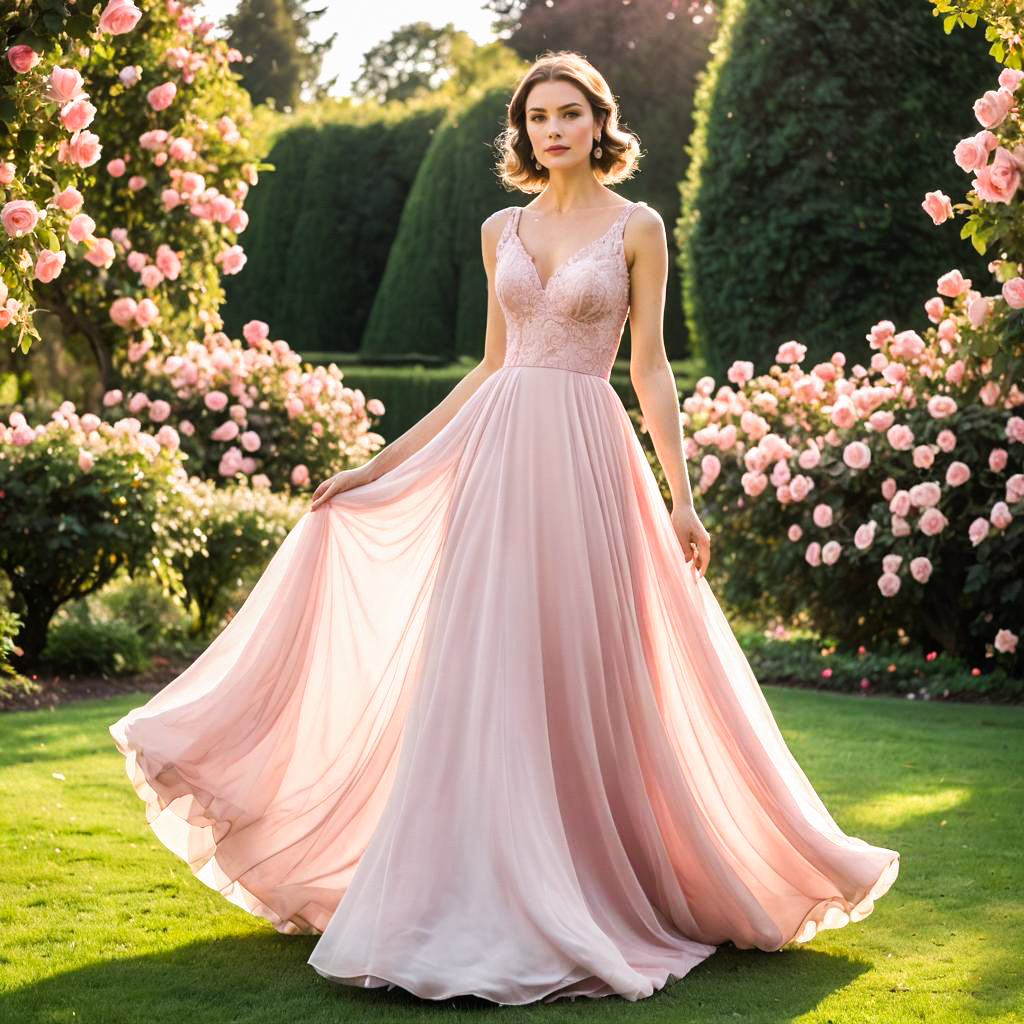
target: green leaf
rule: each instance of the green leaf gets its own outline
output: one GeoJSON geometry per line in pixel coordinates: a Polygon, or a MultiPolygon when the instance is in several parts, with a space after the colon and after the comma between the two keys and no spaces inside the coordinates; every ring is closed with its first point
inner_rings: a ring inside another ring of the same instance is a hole
{"type": "Polygon", "coordinates": [[[971,240],[974,247],[980,254],[984,254],[987,247],[987,241],[984,236],[976,232],[972,237],[971,240]]]}
{"type": "Polygon", "coordinates": [[[958,17],[955,13],[945,18],[943,25],[944,30],[946,34],[950,34],[957,23],[958,17]]]}
{"type": "Polygon", "coordinates": [[[960,238],[963,239],[974,234],[980,224],[976,217],[972,217],[961,227],[960,238]]]}
{"type": "Polygon", "coordinates": [[[51,251],[56,252],[60,251],[60,244],[56,235],[51,229],[47,228],[42,232],[42,236],[45,246],[51,251]]]}
{"type": "Polygon", "coordinates": [[[65,20],[63,15],[53,11],[46,11],[42,16],[42,21],[46,28],[55,35],[63,33],[65,20]]]}
{"type": "Polygon", "coordinates": [[[973,28],[976,26],[978,15],[974,12],[966,14],[965,13],[963,17],[965,22],[969,27],[973,28]]]}
{"type": "Polygon", "coordinates": [[[1005,54],[1004,48],[1001,41],[994,44],[989,51],[996,61],[1002,62],[1005,54]]]}

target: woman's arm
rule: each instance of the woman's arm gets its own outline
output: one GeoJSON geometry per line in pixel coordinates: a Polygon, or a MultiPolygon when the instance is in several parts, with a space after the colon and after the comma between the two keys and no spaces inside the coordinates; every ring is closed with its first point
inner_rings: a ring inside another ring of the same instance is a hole
{"type": "Polygon", "coordinates": [[[494,277],[497,241],[501,234],[505,219],[512,211],[498,211],[487,218],[481,225],[481,244],[483,261],[488,283],[488,304],[484,355],[480,362],[464,376],[440,402],[414,425],[377,452],[374,457],[355,469],[343,471],[321,484],[314,493],[312,509],[316,508],[336,493],[371,481],[400,464],[425,445],[448,423],[476,390],[504,362],[506,331],[504,316],[495,294],[494,277]]]}
{"type": "Polygon", "coordinates": [[[641,207],[627,220],[625,244],[628,258],[632,249],[630,297],[630,330],[631,334],[630,379],[638,398],[645,423],[668,484],[672,499],[672,520],[687,560],[691,560],[691,547],[696,548],[694,567],[704,574],[710,557],[710,537],[696,513],[684,452],[677,385],[664,347],[663,327],[668,258],[665,229],[661,216],[650,207],[641,207]]]}

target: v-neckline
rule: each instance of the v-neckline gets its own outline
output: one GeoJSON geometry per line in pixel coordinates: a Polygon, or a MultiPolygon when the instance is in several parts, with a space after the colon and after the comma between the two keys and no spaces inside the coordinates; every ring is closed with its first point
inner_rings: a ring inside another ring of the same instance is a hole
{"type": "Polygon", "coordinates": [[[621,209],[619,214],[603,233],[578,249],[559,265],[546,281],[542,283],[535,259],[526,248],[519,235],[519,224],[523,207],[515,207],[515,220],[512,226],[512,234],[518,246],[530,263],[540,292],[545,296],[552,281],[568,266],[584,252],[608,236],[617,225],[623,213],[635,206],[637,202],[629,201],[621,209]]]}

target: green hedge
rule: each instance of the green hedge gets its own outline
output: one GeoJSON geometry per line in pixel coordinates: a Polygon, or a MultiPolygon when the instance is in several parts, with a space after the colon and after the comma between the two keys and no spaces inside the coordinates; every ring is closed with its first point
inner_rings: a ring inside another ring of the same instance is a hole
{"type": "Polygon", "coordinates": [[[251,220],[241,239],[249,260],[240,274],[225,278],[226,304],[220,309],[228,334],[240,337],[242,325],[253,317],[270,323],[272,337],[285,337],[294,347],[346,351],[358,349],[397,229],[403,206],[434,129],[445,113],[442,108],[425,108],[398,116],[393,112],[366,123],[301,124],[278,136],[267,158],[277,169],[263,175],[245,203],[251,220]]]}
{"type": "Polygon", "coordinates": [[[808,362],[820,361],[839,348],[853,361],[870,356],[863,335],[882,317],[920,331],[927,323],[922,304],[933,294],[937,277],[956,266],[979,282],[988,280],[987,260],[961,239],[956,222],[937,229],[920,205],[927,190],[942,189],[956,201],[970,181],[951,158],[956,141],[981,129],[971,110],[974,99],[996,84],[999,67],[989,56],[981,28],[946,36],[928,1],[849,0],[726,0],[712,59],[698,89],[690,169],[683,189],[684,209],[676,230],[684,260],[684,302],[691,338],[717,380],[734,359],[749,359],[762,371],[779,344],[794,337],[809,347],[808,362]]]}

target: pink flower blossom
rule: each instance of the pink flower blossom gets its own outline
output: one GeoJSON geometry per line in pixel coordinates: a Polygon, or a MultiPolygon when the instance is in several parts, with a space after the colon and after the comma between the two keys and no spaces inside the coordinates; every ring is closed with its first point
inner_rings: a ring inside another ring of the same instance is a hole
{"type": "Polygon", "coordinates": [[[968,531],[969,539],[975,548],[988,534],[990,527],[989,520],[983,517],[977,517],[971,524],[968,531]]]}
{"type": "Polygon", "coordinates": [[[1006,467],[1008,459],[1008,454],[1005,448],[995,448],[990,451],[988,459],[988,464],[990,469],[995,472],[1000,472],[1006,467]]]}
{"type": "Polygon", "coordinates": [[[153,110],[158,111],[164,110],[173,102],[177,92],[177,86],[172,81],[167,81],[149,90],[147,94],[147,101],[153,110]]]}
{"type": "Polygon", "coordinates": [[[39,212],[34,202],[30,200],[11,200],[4,204],[0,212],[0,221],[8,235],[12,237],[19,237],[34,230],[39,220],[39,212]]]}
{"type": "Polygon", "coordinates": [[[971,476],[971,471],[968,465],[961,461],[957,460],[952,462],[947,469],[946,476],[946,482],[949,486],[954,487],[960,486],[966,482],[971,476]]]}
{"type": "Polygon", "coordinates": [[[893,573],[884,572],[879,578],[877,582],[880,591],[884,597],[894,597],[898,592],[901,585],[901,581],[899,577],[893,573]]]}
{"type": "Polygon", "coordinates": [[[1014,504],[1024,500],[1024,474],[1016,473],[1007,480],[1006,485],[1006,502],[1014,504]]]}
{"type": "Polygon", "coordinates": [[[986,202],[1010,204],[1020,184],[1020,169],[1012,154],[1006,148],[999,146],[991,163],[978,169],[972,183],[979,197],[986,202]]]}
{"type": "Polygon", "coordinates": [[[1001,293],[1008,306],[1018,309],[1024,307],[1024,277],[1017,276],[1003,283],[1001,293]]]}
{"type": "Polygon", "coordinates": [[[227,395],[223,392],[218,390],[211,390],[204,395],[204,403],[209,410],[216,412],[222,411],[228,405],[229,399],[227,395]]]}
{"type": "Polygon", "coordinates": [[[821,560],[824,565],[833,565],[841,555],[841,546],[838,541],[833,539],[825,543],[821,549],[821,560]]]}
{"type": "Polygon", "coordinates": [[[928,399],[927,408],[930,415],[934,418],[944,418],[956,412],[957,408],[957,403],[950,396],[944,395],[933,395],[928,399]]]}
{"type": "Polygon", "coordinates": [[[1014,105],[1013,93],[1008,89],[1001,87],[997,90],[988,90],[974,102],[973,109],[976,117],[983,128],[992,129],[1002,123],[1014,105]]]}
{"type": "Polygon", "coordinates": [[[142,16],[142,12],[129,0],[109,0],[100,16],[98,23],[98,28],[100,32],[114,35],[127,33],[133,30],[142,16]]]}
{"type": "Polygon", "coordinates": [[[927,481],[912,486],[908,491],[912,506],[919,508],[928,508],[936,505],[941,497],[941,489],[938,484],[932,481],[927,481]]]}
{"type": "Polygon", "coordinates": [[[871,546],[874,540],[877,523],[874,519],[868,522],[861,524],[854,533],[854,545],[859,550],[865,550],[871,546]]]}
{"type": "Polygon", "coordinates": [[[939,190],[927,192],[925,198],[922,203],[922,207],[931,218],[934,225],[939,225],[954,216],[950,197],[939,190]]]}
{"type": "Polygon", "coordinates": [[[1006,436],[1011,442],[1018,443],[1024,443],[1024,417],[1014,415],[1009,417],[1005,429],[1006,436]]]}
{"type": "Polygon", "coordinates": [[[918,521],[918,529],[927,536],[934,536],[941,532],[948,524],[948,520],[944,514],[936,508],[929,507],[924,509],[918,521]]]}
{"type": "Polygon", "coordinates": [[[801,526],[796,523],[792,523],[787,530],[787,537],[792,542],[797,542],[802,538],[803,534],[801,526]]]}
{"type": "Polygon", "coordinates": [[[820,503],[814,506],[812,513],[812,518],[816,526],[823,529],[829,527],[833,521],[833,510],[828,504],[820,503]]]}
{"type": "Polygon", "coordinates": [[[821,544],[815,541],[808,544],[805,551],[805,559],[808,564],[812,566],[819,566],[821,563],[821,544]]]}
{"type": "Polygon", "coordinates": [[[891,553],[884,556],[882,562],[883,568],[883,572],[893,574],[897,574],[903,559],[899,554],[891,553]]]}
{"type": "Polygon", "coordinates": [[[870,464],[871,458],[871,451],[867,444],[861,441],[852,441],[846,445],[843,451],[843,462],[853,470],[863,470],[870,464]]]}
{"type": "Polygon", "coordinates": [[[998,501],[992,507],[989,518],[992,524],[998,529],[1004,529],[1010,525],[1013,517],[1005,501],[998,501]]]}
{"type": "Polygon", "coordinates": [[[969,288],[971,283],[970,279],[965,279],[957,268],[945,274],[938,279],[936,289],[939,294],[950,298],[954,298],[958,296],[969,288]]]}
{"type": "Polygon", "coordinates": [[[914,435],[911,429],[907,426],[903,424],[895,424],[886,431],[886,436],[889,443],[895,450],[907,450],[912,447],[914,440],[914,435]]]}
{"type": "Polygon", "coordinates": [[[292,470],[290,478],[293,485],[297,487],[305,486],[308,482],[309,478],[308,468],[303,464],[298,464],[292,470]]]}
{"type": "Polygon", "coordinates": [[[41,57],[32,47],[26,44],[19,44],[10,47],[7,52],[8,63],[17,74],[24,74],[40,63],[41,57]]]}
{"type": "Polygon", "coordinates": [[[806,346],[793,339],[782,344],[779,348],[775,357],[775,361],[780,364],[793,364],[801,362],[805,356],[807,351],[806,346]]]}
{"type": "Polygon", "coordinates": [[[994,642],[995,649],[1000,653],[1015,653],[1018,642],[1018,636],[1008,629],[999,629],[996,635],[994,642]]]}
{"type": "Polygon", "coordinates": [[[935,456],[931,446],[927,444],[919,444],[913,450],[913,463],[916,468],[923,469],[928,469],[933,465],[935,456]]]}
{"type": "Polygon", "coordinates": [[[891,477],[887,477],[881,484],[881,491],[882,495],[887,501],[892,499],[897,490],[897,485],[895,479],[891,477]]]}
{"type": "Polygon", "coordinates": [[[941,451],[948,453],[952,452],[956,445],[957,439],[955,433],[948,429],[944,429],[937,434],[936,442],[941,451]]]}
{"type": "Polygon", "coordinates": [[[931,561],[926,557],[920,556],[912,559],[909,564],[911,575],[918,583],[926,583],[932,574],[933,568],[931,561]]]}

